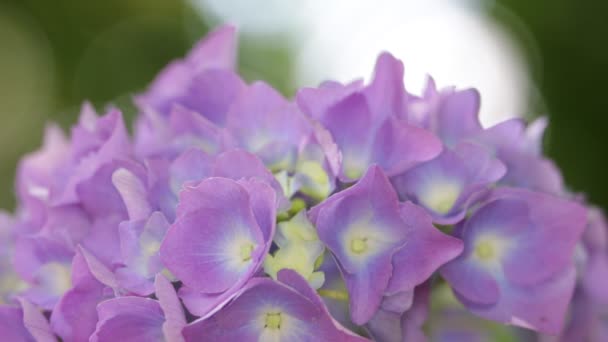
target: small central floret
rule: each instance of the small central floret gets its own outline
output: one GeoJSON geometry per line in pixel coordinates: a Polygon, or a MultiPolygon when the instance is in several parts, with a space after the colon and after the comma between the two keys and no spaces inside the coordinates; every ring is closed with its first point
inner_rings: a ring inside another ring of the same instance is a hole
{"type": "Polygon", "coordinates": [[[282,322],[281,313],[279,312],[269,312],[271,313],[266,313],[265,326],[265,328],[271,329],[273,330],[277,330],[281,328],[281,320],[282,322]]]}
{"type": "Polygon", "coordinates": [[[486,261],[491,260],[496,257],[496,252],[494,247],[492,243],[489,241],[481,241],[476,245],[475,250],[475,255],[481,260],[486,261]]]}
{"type": "Polygon", "coordinates": [[[367,238],[355,238],[351,240],[351,245],[350,247],[352,252],[356,254],[361,254],[365,252],[368,248],[367,242],[367,238]]]}
{"type": "Polygon", "coordinates": [[[440,214],[444,215],[450,212],[454,206],[460,194],[460,186],[454,183],[445,182],[438,182],[432,184],[425,194],[423,194],[420,199],[422,204],[440,214]]]}
{"type": "Polygon", "coordinates": [[[246,243],[240,246],[240,257],[243,262],[245,262],[251,260],[253,251],[254,249],[254,245],[250,243],[246,243]]]}

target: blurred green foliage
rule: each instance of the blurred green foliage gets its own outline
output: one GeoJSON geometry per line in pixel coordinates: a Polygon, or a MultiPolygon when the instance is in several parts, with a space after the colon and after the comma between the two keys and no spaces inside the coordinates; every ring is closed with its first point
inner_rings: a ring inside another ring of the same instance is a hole
{"type": "Polygon", "coordinates": [[[499,11],[493,14],[507,27],[511,27],[532,56],[531,60],[538,60],[532,73],[544,101],[550,120],[546,153],[554,159],[562,170],[567,184],[575,191],[584,192],[593,203],[608,210],[608,178],[605,173],[608,168],[608,109],[608,1],[595,0],[500,0],[498,2],[509,14],[499,11]],[[514,29],[522,25],[529,31],[514,29]]]}

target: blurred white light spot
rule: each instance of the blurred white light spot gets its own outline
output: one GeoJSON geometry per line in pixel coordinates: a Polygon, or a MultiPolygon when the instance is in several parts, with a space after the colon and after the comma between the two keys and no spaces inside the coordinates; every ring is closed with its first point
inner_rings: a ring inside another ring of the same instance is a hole
{"type": "Polygon", "coordinates": [[[482,94],[481,121],[486,126],[509,118],[526,114],[530,84],[527,63],[518,47],[507,33],[487,16],[477,2],[452,0],[421,0],[333,1],[313,0],[302,3],[274,1],[270,2],[250,1],[247,6],[213,0],[200,0],[199,4],[224,20],[238,24],[241,29],[253,34],[285,32],[295,35],[291,43],[297,50],[297,79],[300,86],[312,86],[329,79],[345,82],[364,76],[369,78],[377,55],[383,51],[388,51],[404,61],[406,87],[410,92],[419,93],[425,82],[427,73],[434,77],[439,87],[454,85],[460,88],[476,87],[482,94]],[[260,20],[260,13],[271,20],[260,20]]]}

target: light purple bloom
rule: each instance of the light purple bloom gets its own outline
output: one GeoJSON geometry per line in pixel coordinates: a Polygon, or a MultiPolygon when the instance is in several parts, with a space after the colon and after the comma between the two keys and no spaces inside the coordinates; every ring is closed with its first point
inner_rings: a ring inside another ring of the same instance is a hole
{"type": "Polygon", "coordinates": [[[215,125],[223,126],[226,120],[226,115],[239,94],[244,90],[245,85],[238,75],[233,72],[236,62],[236,31],[234,27],[224,26],[211,33],[197,44],[183,60],[174,61],[163,70],[152,83],[146,92],[136,97],[135,101],[141,112],[135,124],[135,150],[139,156],[148,157],[169,151],[181,145],[182,150],[189,146],[182,146],[189,138],[191,143],[208,142],[213,136],[204,136],[215,125]],[[177,107],[192,111],[198,118],[185,114],[184,110],[178,109],[182,114],[173,113],[177,107]],[[180,132],[186,121],[191,121],[192,129],[185,129],[191,133],[180,132]]]}
{"type": "Polygon", "coordinates": [[[136,141],[136,147],[137,155],[143,158],[154,158],[163,157],[173,160],[181,153],[188,149],[193,148],[199,149],[209,156],[212,156],[235,144],[225,130],[210,121],[201,114],[185,107],[177,103],[166,117],[168,118],[160,118],[152,124],[157,125],[148,132],[151,136],[145,136],[136,141]]]}
{"type": "Polygon", "coordinates": [[[472,143],[459,143],[453,150],[445,149],[441,155],[431,161],[422,164],[393,179],[393,183],[402,198],[410,200],[422,206],[430,212],[435,222],[441,224],[453,224],[463,219],[469,206],[477,200],[480,195],[505,174],[506,168],[500,160],[493,158],[486,148],[472,143]]]}
{"type": "Polygon", "coordinates": [[[267,184],[275,191],[277,203],[281,210],[286,209],[288,202],[284,195],[282,187],[274,176],[265,166],[260,158],[253,154],[239,149],[231,149],[218,155],[213,158],[208,158],[202,151],[195,149],[190,149],[183,154],[170,166],[170,181],[172,190],[176,193],[180,191],[186,186],[195,184],[209,177],[219,177],[237,180],[244,178],[248,179],[253,178],[267,184]]]}
{"type": "Polygon", "coordinates": [[[113,109],[103,116],[99,117],[85,105],[81,116],[79,125],[75,126],[72,131],[71,156],[70,161],[59,170],[60,174],[50,188],[50,203],[55,205],[60,204],[73,203],[78,201],[77,186],[81,183],[91,178],[102,166],[116,159],[127,159],[131,153],[129,138],[120,111],[113,109]]]}
{"type": "Polygon", "coordinates": [[[408,118],[418,123],[423,127],[435,133],[447,147],[453,147],[462,140],[477,134],[483,130],[482,126],[479,120],[480,96],[476,89],[455,90],[454,88],[448,88],[438,91],[432,78],[429,78],[428,83],[423,96],[421,99],[412,99],[411,103],[408,103],[408,118]]]}
{"type": "Polygon", "coordinates": [[[467,139],[482,144],[493,150],[495,154],[507,167],[507,172],[500,183],[508,186],[519,187],[561,196],[565,193],[563,181],[561,174],[554,162],[541,155],[542,137],[547,122],[545,118],[540,118],[526,126],[521,119],[513,119],[505,121],[482,131],[478,134],[467,139]]]}
{"type": "Polygon", "coordinates": [[[520,119],[513,119],[505,121],[489,128],[483,128],[478,117],[480,102],[479,93],[474,89],[456,90],[452,88],[437,90],[433,80],[429,77],[429,82],[422,98],[409,98],[407,119],[435,133],[447,147],[453,148],[463,141],[473,142],[484,145],[507,166],[507,171],[500,183],[505,185],[529,188],[530,189],[560,195],[564,192],[561,174],[553,162],[542,156],[542,137],[548,122],[546,118],[542,117],[531,123],[526,127],[525,122],[520,119]]]}
{"type": "Polygon", "coordinates": [[[311,219],[318,229],[319,237],[329,248],[339,264],[349,292],[351,318],[354,323],[361,325],[369,321],[381,306],[383,299],[409,291],[426,280],[439,266],[457,256],[463,248],[458,240],[440,233],[432,226],[430,217],[420,208],[410,203],[400,204],[390,182],[378,166],[371,166],[361,180],[351,187],[332,196],[311,210],[311,219]]]}
{"type": "Polygon", "coordinates": [[[285,99],[275,90],[263,82],[255,82],[247,88],[235,102],[228,113],[226,126],[240,147],[259,156],[268,168],[274,171],[285,170],[293,171],[297,158],[300,146],[304,144],[311,132],[311,128],[296,106],[285,99]]]}
{"type": "Polygon", "coordinates": [[[336,102],[324,101],[327,106],[323,108],[317,103],[307,103],[312,96],[302,95],[298,96],[298,103],[304,111],[312,109],[321,111],[314,113],[306,113],[319,121],[330,132],[342,155],[342,163],[340,179],[344,181],[352,181],[360,178],[370,165],[377,164],[390,176],[398,174],[422,162],[430,160],[439,154],[442,148],[438,139],[428,131],[409,124],[405,121],[397,119],[398,111],[402,109],[405,93],[403,89],[402,81],[396,82],[396,78],[402,79],[402,65],[389,55],[385,54],[379,57],[376,67],[375,78],[369,86],[361,89],[355,86],[349,87],[350,93],[344,97],[344,90],[338,91],[331,85],[329,98],[340,99],[336,102]],[[387,75],[392,72],[388,68],[397,75],[387,75]]]}
{"type": "Polygon", "coordinates": [[[78,188],[84,183],[90,180],[103,167],[114,160],[130,158],[130,145],[126,129],[120,112],[114,108],[105,115],[99,118],[90,105],[85,103],[82,109],[79,124],[73,127],[70,141],[66,139],[58,128],[51,126],[47,129],[45,144],[41,150],[25,157],[20,164],[17,177],[17,187],[22,206],[18,209],[20,222],[18,226],[20,231],[24,233],[35,233],[44,225],[47,218],[47,207],[63,205],[78,204],[81,199],[78,188]]]}
{"type": "Polygon", "coordinates": [[[538,337],[541,341],[599,339],[608,336],[608,230],[604,214],[565,189],[558,167],[542,155],[542,139],[548,121],[543,117],[529,124],[516,118],[485,129],[479,122],[480,95],[475,89],[437,88],[431,77],[421,96],[407,92],[403,83],[404,64],[386,52],[378,57],[371,82],[356,80],[346,85],[331,81],[299,91],[292,101],[261,80],[248,84],[236,73],[236,29],[226,26],[213,31],[183,58],[170,63],[135,101],[139,111],[132,144],[120,111],[111,107],[100,117],[89,103],[83,105],[78,122],[67,137],[56,125],[46,127],[43,146],[20,161],[16,179],[17,209],[13,216],[0,211],[0,301],[11,303],[0,305],[0,341],[176,341],[223,340],[364,341],[366,336],[382,342],[432,340],[492,340],[496,328],[514,338],[538,337]]]}
{"type": "Polygon", "coordinates": [[[147,190],[152,207],[162,212],[169,222],[173,222],[175,218],[179,192],[186,187],[194,185],[209,177],[221,177],[236,180],[243,178],[254,178],[268,184],[275,191],[280,210],[284,210],[288,208],[289,203],[283,192],[281,185],[259,158],[248,152],[237,149],[229,149],[216,155],[212,156],[197,148],[191,148],[185,151],[172,161],[165,159],[153,159],[148,161],[149,178],[147,190]]]}
{"type": "Polygon", "coordinates": [[[189,310],[198,315],[203,316],[234,295],[261,267],[263,260],[270,247],[275,228],[276,206],[276,194],[266,183],[254,180],[244,180],[236,181],[226,178],[212,177],[204,180],[198,185],[185,188],[180,194],[176,220],[169,230],[161,245],[160,256],[163,263],[185,286],[180,291],[189,310]]]}
{"type": "Polygon", "coordinates": [[[222,310],[208,318],[197,321],[186,327],[183,333],[187,341],[212,341],[219,340],[264,341],[268,340],[283,341],[360,341],[366,340],[347,331],[332,319],[321,300],[304,278],[290,270],[279,271],[279,282],[266,278],[254,278],[247,283],[237,297],[222,310]]]}
{"type": "Polygon", "coordinates": [[[162,213],[158,212],[154,212],[148,219],[137,221],[123,222],[119,228],[122,258],[125,265],[115,270],[118,283],[120,287],[136,294],[144,296],[154,292],[153,281],[156,275],[162,272],[165,268],[160,259],[159,252],[161,243],[170,225],[162,213]]]}
{"type": "Polygon", "coordinates": [[[465,249],[462,255],[442,268],[441,273],[449,282],[458,298],[473,312],[486,318],[554,334],[559,332],[574,287],[575,275],[573,261],[574,248],[584,229],[586,220],[586,210],[576,203],[546,195],[519,189],[502,188],[497,190],[487,202],[476,210],[473,215],[457,228],[456,233],[465,243],[465,249]]]}

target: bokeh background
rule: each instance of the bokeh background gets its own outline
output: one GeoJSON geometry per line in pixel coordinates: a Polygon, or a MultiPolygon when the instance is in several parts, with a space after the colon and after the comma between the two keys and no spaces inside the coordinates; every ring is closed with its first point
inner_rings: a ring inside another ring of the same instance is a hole
{"type": "Polygon", "coordinates": [[[40,145],[44,124],[53,120],[66,128],[75,122],[81,102],[89,99],[99,110],[109,104],[119,105],[130,121],[134,114],[131,97],[143,89],[169,60],[185,55],[191,45],[217,24],[227,22],[235,23],[240,29],[240,71],[247,80],[263,79],[290,97],[299,86],[312,86],[328,78],[344,81],[370,76],[376,54],[387,49],[405,62],[406,88],[416,94],[421,90],[427,74],[433,75],[440,86],[478,87],[482,94],[482,122],[488,125],[509,117],[548,115],[550,119],[549,133],[545,140],[547,154],[557,161],[571,190],[586,193],[593,202],[608,209],[608,180],[606,176],[608,139],[608,19],[608,2],[588,0],[427,0],[329,1],[315,0],[296,2],[275,0],[249,1],[193,0],[189,1],[131,0],[79,1],[0,0],[0,167],[0,207],[10,209],[14,206],[13,179],[18,158],[40,145]]]}

